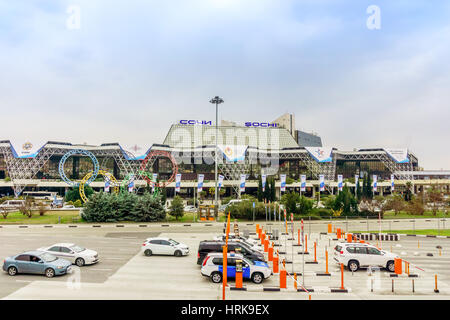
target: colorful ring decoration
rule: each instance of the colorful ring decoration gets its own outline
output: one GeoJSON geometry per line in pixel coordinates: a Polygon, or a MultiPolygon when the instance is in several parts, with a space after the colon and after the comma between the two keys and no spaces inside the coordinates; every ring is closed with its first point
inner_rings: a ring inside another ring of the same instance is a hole
{"type": "MultiPolygon", "coordinates": [[[[92,171],[87,174],[83,178],[80,183],[79,190],[80,196],[85,204],[88,200],[87,195],[86,197],[84,187],[87,183],[87,182],[92,176],[94,172],[92,171]]],[[[101,170],[100,169],[97,173],[103,176],[108,178],[111,181],[113,192],[117,194],[119,191],[119,187],[118,183],[116,179],[112,174],[107,171],[101,170]]]]}
{"type": "Polygon", "coordinates": [[[146,166],[149,160],[155,159],[160,157],[164,157],[169,159],[171,161],[172,167],[172,174],[168,180],[166,181],[154,182],[146,175],[144,175],[144,179],[149,183],[155,185],[155,187],[163,188],[175,180],[176,175],[178,172],[178,166],[176,161],[172,154],[170,152],[164,151],[155,150],[148,153],[144,160],[143,160],[141,165],[140,168],[140,172],[145,171],[146,166]]]}
{"type": "Polygon", "coordinates": [[[90,177],[85,183],[89,185],[93,180],[95,180],[99,172],[99,163],[97,159],[93,153],[89,151],[81,149],[73,149],[64,154],[59,163],[59,173],[61,178],[68,184],[72,186],[77,186],[80,184],[77,182],[75,182],[69,179],[64,172],[64,166],[65,162],[70,156],[78,154],[83,155],[90,157],[94,165],[94,169],[91,176],[90,177]]]}

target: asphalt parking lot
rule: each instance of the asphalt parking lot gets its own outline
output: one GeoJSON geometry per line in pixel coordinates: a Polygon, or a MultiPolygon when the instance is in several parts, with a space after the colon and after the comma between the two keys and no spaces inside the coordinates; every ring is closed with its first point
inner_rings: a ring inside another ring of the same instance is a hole
{"type": "MultiPolygon", "coordinates": [[[[31,275],[19,275],[11,278],[4,272],[0,274],[0,298],[7,299],[204,299],[221,299],[221,287],[212,283],[200,274],[200,267],[196,264],[198,244],[200,240],[209,239],[222,231],[223,224],[194,225],[149,225],[144,228],[136,225],[69,228],[65,226],[51,228],[39,227],[22,228],[11,226],[0,229],[0,258],[59,242],[73,242],[98,251],[101,261],[96,265],[84,267],[69,275],[48,279],[43,276],[31,275]],[[190,246],[190,255],[186,257],[157,256],[145,257],[141,252],[141,244],[145,238],[158,235],[171,237],[190,246]]],[[[334,236],[324,235],[313,231],[308,240],[309,255],[304,255],[305,262],[313,260],[313,242],[317,241],[317,256],[318,264],[305,264],[305,279],[299,278],[299,283],[305,282],[306,289],[315,289],[311,294],[313,299],[450,299],[450,254],[449,249],[450,239],[401,236],[400,241],[384,242],[383,249],[392,251],[413,264],[410,269],[412,273],[418,274],[418,278],[409,278],[403,274],[394,280],[394,293],[392,293],[392,278],[385,270],[377,271],[370,277],[365,269],[353,273],[346,270],[344,274],[344,284],[349,293],[331,293],[329,289],[340,287],[341,276],[339,267],[333,260],[334,236]],[[325,271],[325,247],[329,250],[329,271],[332,276],[317,276],[316,273],[325,271]],[[434,293],[434,274],[438,274],[438,287],[441,293],[434,293]],[[436,245],[444,247],[440,256],[436,245]],[[412,280],[414,280],[414,294],[412,290],[412,280]],[[430,252],[433,256],[427,256],[430,252]]],[[[288,277],[287,288],[277,292],[266,292],[263,287],[279,287],[279,275],[274,275],[261,285],[256,285],[248,281],[243,282],[248,291],[226,290],[227,299],[308,299],[308,294],[301,292],[295,292],[292,278],[288,277]]],[[[292,260],[292,249],[294,249],[294,264],[286,264],[287,271],[301,273],[303,269],[301,247],[291,247],[292,242],[281,237],[277,248],[285,254],[286,260],[292,260]]],[[[255,230],[254,225],[242,224],[241,229],[255,230]]],[[[284,230],[283,226],[274,223],[266,227],[284,230]]],[[[311,229],[322,230],[324,226],[314,225],[311,229]]],[[[229,280],[230,287],[234,285],[234,281],[229,280]]]]}

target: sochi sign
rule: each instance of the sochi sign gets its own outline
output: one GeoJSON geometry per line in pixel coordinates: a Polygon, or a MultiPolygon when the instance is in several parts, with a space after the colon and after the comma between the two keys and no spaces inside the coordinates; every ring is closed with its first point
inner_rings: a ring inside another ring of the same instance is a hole
{"type": "Polygon", "coordinates": [[[277,123],[259,122],[245,122],[245,126],[248,127],[277,127],[277,123]]]}
{"type": "Polygon", "coordinates": [[[209,121],[205,120],[181,120],[180,119],[179,124],[186,125],[205,125],[212,126],[212,122],[210,119],[209,121]]]}

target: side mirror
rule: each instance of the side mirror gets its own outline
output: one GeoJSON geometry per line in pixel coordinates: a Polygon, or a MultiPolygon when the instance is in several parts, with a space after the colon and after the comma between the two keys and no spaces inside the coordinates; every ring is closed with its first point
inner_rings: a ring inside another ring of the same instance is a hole
{"type": "Polygon", "coordinates": [[[41,259],[39,262],[39,263],[43,264],[44,263],[41,259]]]}

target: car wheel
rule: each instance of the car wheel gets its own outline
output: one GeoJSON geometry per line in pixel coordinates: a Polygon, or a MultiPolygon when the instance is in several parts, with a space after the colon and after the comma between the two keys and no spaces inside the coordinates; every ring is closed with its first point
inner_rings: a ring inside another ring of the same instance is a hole
{"type": "Polygon", "coordinates": [[[222,282],[222,274],[219,272],[213,272],[210,277],[212,282],[214,283],[218,283],[222,282]]]}
{"type": "Polygon", "coordinates": [[[49,268],[45,270],[45,276],[49,278],[50,278],[54,277],[55,273],[55,271],[51,268],[49,268]]]}
{"type": "Polygon", "coordinates": [[[347,266],[350,271],[355,272],[359,269],[359,263],[355,260],[351,260],[349,261],[347,266]]]}
{"type": "Polygon", "coordinates": [[[182,252],[180,250],[176,250],[174,254],[176,257],[181,257],[182,256],[182,252]]]}
{"type": "Polygon", "coordinates": [[[256,272],[252,274],[251,279],[253,283],[258,284],[263,283],[261,282],[265,279],[264,278],[263,274],[259,273],[260,272],[256,272]]]}
{"type": "Polygon", "coordinates": [[[391,272],[395,272],[395,265],[394,261],[388,261],[386,267],[387,270],[391,272]]]}
{"type": "Polygon", "coordinates": [[[152,255],[152,251],[150,249],[146,249],[144,252],[145,256],[151,256],[152,255]]]}
{"type": "Polygon", "coordinates": [[[75,262],[75,264],[79,267],[80,267],[84,266],[85,262],[86,261],[82,258],[77,258],[75,262]]]}
{"type": "Polygon", "coordinates": [[[12,266],[13,267],[9,267],[8,270],[8,274],[11,276],[15,276],[17,273],[17,268],[12,266]]]}

